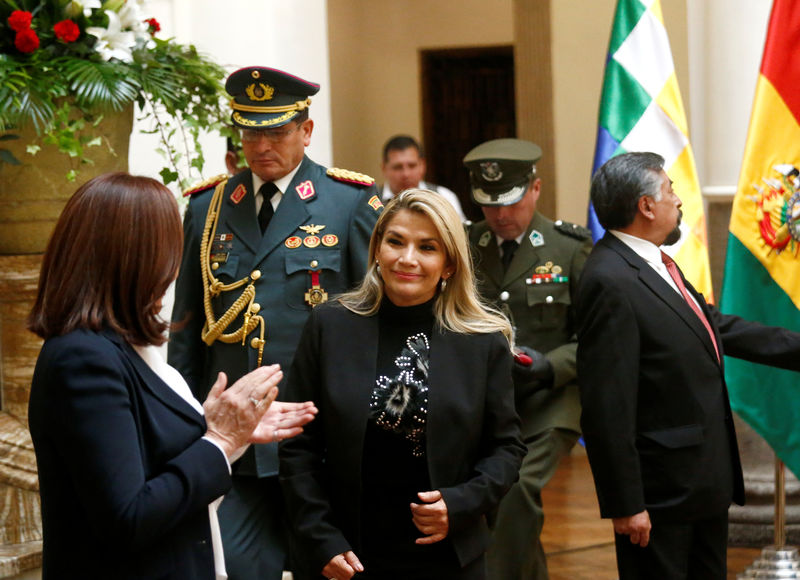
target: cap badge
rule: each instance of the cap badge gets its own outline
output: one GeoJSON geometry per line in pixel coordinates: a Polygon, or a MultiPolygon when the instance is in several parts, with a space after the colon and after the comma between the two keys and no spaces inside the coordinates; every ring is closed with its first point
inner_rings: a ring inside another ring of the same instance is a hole
{"type": "Polygon", "coordinates": [[[272,99],[274,92],[274,88],[267,84],[258,82],[248,85],[245,89],[247,96],[253,101],[266,101],[272,99]]]}
{"type": "Polygon", "coordinates": [[[498,181],[503,178],[503,173],[500,169],[499,163],[492,161],[482,162],[480,165],[481,171],[481,175],[483,179],[489,182],[494,182],[498,181]]]}
{"type": "Polygon", "coordinates": [[[260,78],[260,71],[258,70],[253,70],[251,73],[252,78],[256,79],[260,78]]]}

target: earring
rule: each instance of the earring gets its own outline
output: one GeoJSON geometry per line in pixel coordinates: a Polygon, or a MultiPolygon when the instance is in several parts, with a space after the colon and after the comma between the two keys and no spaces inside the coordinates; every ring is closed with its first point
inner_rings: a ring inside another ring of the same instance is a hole
{"type": "Polygon", "coordinates": [[[441,292],[444,292],[446,288],[447,284],[447,280],[446,278],[442,278],[441,280],[440,289],[441,292]]]}
{"type": "Polygon", "coordinates": [[[381,274],[381,270],[380,265],[378,260],[376,259],[375,263],[376,265],[376,270],[378,274],[381,274]]]}

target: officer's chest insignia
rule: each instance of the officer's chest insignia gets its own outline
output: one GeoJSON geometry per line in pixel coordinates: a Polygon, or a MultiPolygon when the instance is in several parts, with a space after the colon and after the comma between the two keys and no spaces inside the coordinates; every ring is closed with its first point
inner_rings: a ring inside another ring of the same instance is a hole
{"type": "Polygon", "coordinates": [[[307,247],[312,248],[317,247],[320,243],[320,238],[314,234],[310,236],[306,236],[303,240],[303,244],[307,247]]]}
{"type": "Polygon", "coordinates": [[[325,225],[320,225],[311,224],[307,225],[301,226],[298,227],[309,235],[317,235],[320,231],[326,227],[325,225]]]}
{"type": "Polygon", "coordinates": [[[545,241],[543,235],[537,230],[532,230],[529,236],[529,240],[533,247],[539,247],[545,245],[545,241]]]}
{"type": "Polygon", "coordinates": [[[246,188],[243,184],[239,184],[230,195],[230,200],[235,204],[240,203],[245,196],[247,192],[246,188]]]}
{"type": "Polygon", "coordinates": [[[233,234],[227,233],[222,233],[224,234],[219,234],[215,235],[214,240],[214,242],[232,242],[234,237],[233,234]]]}
{"type": "Polygon", "coordinates": [[[377,195],[374,195],[368,200],[368,204],[376,211],[377,211],[384,207],[383,204],[380,199],[377,195]]]}
{"type": "Polygon", "coordinates": [[[337,235],[333,234],[329,234],[322,236],[321,240],[323,245],[323,246],[330,247],[337,245],[339,240],[337,235]]]}
{"type": "Polygon", "coordinates": [[[310,180],[306,180],[298,185],[295,189],[297,193],[301,200],[307,200],[315,195],[315,189],[313,184],[310,180]]]}
{"type": "Polygon", "coordinates": [[[529,279],[526,279],[526,284],[531,285],[536,284],[567,283],[570,277],[561,275],[563,271],[562,267],[550,261],[545,262],[547,263],[535,267],[534,272],[529,279]]]}
{"type": "Polygon", "coordinates": [[[492,232],[488,230],[487,231],[483,233],[479,239],[478,244],[481,247],[487,247],[489,244],[492,238],[492,232]]]}
{"type": "Polygon", "coordinates": [[[210,261],[212,264],[212,269],[217,269],[220,263],[226,263],[229,255],[233,248],[233,242],[234,236],[230,233],[221,233],[214,236],[211,246],[210,261]]]}
{"type": "Polygon", "coordinates": [[[284,243],[287,248],[294,249],[300,247],[302,244],[302,239],[297,236],[292,236],[287,238],[284,243]]]}

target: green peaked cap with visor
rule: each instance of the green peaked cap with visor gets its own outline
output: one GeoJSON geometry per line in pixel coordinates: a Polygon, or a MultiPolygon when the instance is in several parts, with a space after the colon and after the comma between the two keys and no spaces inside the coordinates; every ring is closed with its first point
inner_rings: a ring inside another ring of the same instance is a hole
{"type": "Polygon", "coordinates": [[[535,165],[542,155],[542,149],[534,143],[518,139],[495,139],[481,144],[469,151],[462,161],[469,171],[472,198],[475,203],[482,206],[502,206],[511,205],[520,201],[525,194],[531,179],[535,174],[535,165]]]}

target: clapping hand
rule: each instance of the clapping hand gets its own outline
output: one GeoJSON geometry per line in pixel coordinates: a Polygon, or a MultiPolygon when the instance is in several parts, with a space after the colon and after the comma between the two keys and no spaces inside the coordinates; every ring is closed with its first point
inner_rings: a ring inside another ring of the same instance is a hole
{"type": "Polygon", "coordinates": [[[303,426],[313,420],[318,411],[312,401],[297,403],[274,401],[256,427],[249,441],[253,443],[265,443],[276,442],[296,436],[303,431],[303,426]]]}

